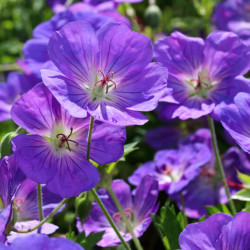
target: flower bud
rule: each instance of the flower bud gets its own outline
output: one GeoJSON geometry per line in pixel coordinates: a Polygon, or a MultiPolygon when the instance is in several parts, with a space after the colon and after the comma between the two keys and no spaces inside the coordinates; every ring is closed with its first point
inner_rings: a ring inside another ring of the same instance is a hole
{"type": "Polygon", "coordinates": [[[2,159],[4,156],[8,156],[12,154],[12,147],[11,142],[14,137],[18,135],[14,132],[10,132],[5,135],[4,136],[1,141],[0,146],[0,154],[2,159]]]}
{"type": "Polygon", "coordinates": [[[76,196],[75,202],[76,212],[80,219],[82,224],[85,220],[86,220],[90,213],[92,208],[92,201],[90,199],[89,195],[85,194],[83,196],[81,195],[77,197],[76,196]]]}
{"type": "Polygon", "coordinates": [[[144,15],[145,19],[146,25],[150,26],[152,28],[157,28],[159,26],[162,14],[160,8],[156,5],[150,5],[146,10],[144,15]]]}

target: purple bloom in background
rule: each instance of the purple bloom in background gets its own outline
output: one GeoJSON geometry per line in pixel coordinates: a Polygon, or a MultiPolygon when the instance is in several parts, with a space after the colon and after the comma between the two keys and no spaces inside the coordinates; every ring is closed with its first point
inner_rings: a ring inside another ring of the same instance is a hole
{"type": "Polygon", "coordinates": [[[32,235],[28,236],[24,233],[24,237],[15,239],[11,245],[7,246],[6,245],[0,244],[0,250],[25,250],[29,249],[34,250],[54,250],[58,249],[63,250],[83,250],[83,248],[78,244],[68,239],[62,238],[51,238],[46,235],[32,235]]]}
{"type": "Polygon", "coordinates": [[[178,117],[183,120],[190,118],[196,119],[202,116],[215,113],[215,118],[218,113],[217,107],[222,103],[233,103],[234,96],[239,92],[248,92],[250,88],[249,80],[244,78],[242,75],[248,72],[250,64],[250,51],[245,45],[241,43],[237,35],[231,32],[214,31],[210,34],[205,41],[199,38],[188,37],[178,32],[171,33],[171,36],[161,39],[156,42],[154,55],[157,62],[159,62],[169,69],[168,90],[161,101],[169,103],[166,107],[165,115],[170,119],[178,117]]]}
{"type": "Polygon", "coordinates": [[[225,106],[221,108],[220,117],[222,124],[224,127],[241,147],[243,150],[250,154],[250,94],[248,93],[238,93],[234,99],[235,105],[235,107],[225,106]]]}
{"type": "MultiPolygon", "coordinates": [[[[74,118],[64,109],[60,105],[44,85],[40,83],[17,101],[13,107],[11,113],[13,120],[20,126],[26,129],[32,135],[19,135],[12,140],[14,154],[20,167],[24,172],[28,178],[40,183],[46,183],[49,190],[54,193],[58,194],[62,197],[78,196],[81,192],[92,189],[98,182],[100,178],[98,170],[90,162],[86,160],[87,142],[88,129],[90,120],[89,117],[80,119],[74,118]]],[[[123,145],[126,138],[126,132],[124,128],[96,122],[94,125],[90,155],[90,158],[101,165],[117,161],[123,154],[123,145]]]]}
{"type": "MultiPolygon", "coordinates": [[[[219,203],[228,203],[227,197],[225,191],[224,185],[221,181],[220,176],[216,169],[216,161],[215,156],[212,149],[212,143],[210,131],[207,129],[200,129],[194,134],[189,136],[183,143],[186,144],[191,142],[196,143],[204,143],[210,148],[212,156],[210,162],[209,162],[200,168],[200,173],[182,192],[184,200],[185,206],[185,212],[188,217],[195,218],[199,218],[206,214],[205,206],[211,205],[213,206],[219,203]]],[[[250,159],[248,155],[242,151],[235,147],[231,147],[224,155],[222,160],[224,169],[227,177],[227,181],[230,191],[231,195],[232,195],[244,187],[239,179],[237,175],[237,171],[242,173],[249,174],[250,172],[250,159]]],[[[176,201],[180,209],[182,209],[179,195],[173,195],[170,197],[176,201]]]]}
{"type": "Polygon", "coordinates": [[[32,73],[36,75],[37,78],[41,80],[41,76],[40,69],[50,69],[57,70],[56,66],[52,63],[49,57],[47,50],[49,39],[53,32],[59,30],[67,23],[79,20],[83,20],[88,22],[92,25],[95,30],[99,29],[103,24],[108,23],[113,21],[112,19],[97,13],[91,10],[80,10],[76,9],[74,14],[72,11],[67,11],[61,12],[52,17],[49,21],[44,22],[40,24],[34,29],[33,34],[34,38],[29,40],[24,44],[23,50],[24,60],[19,58],[18,63],[25,73],[28,74],[32,73]]]}
{"type": "Polygon", "coordinates": [[[179,240],[180,246],[182,250],[213,250],[211,249],[220,250],[227,250],[232,249],[245,250],[249,249],[250,243],[250,213],[243,211],[237,214],[236,214],[234,218],[227,214],[222,213],[218,213],[211,216],[204,222],[193,223],[188,225],[187,226],[180,235],[179,240]]]}
{"type": "Polygon", "coordinates": [[[96,33],[88,23],[84,22],[74,22],[66,25],[58,32],[54,33],[50,40],[48,49],[51,59],[62,73],[49,70],[42,70],[42,77],[45,84],[51,91],[56,98],[69,112],[72,116],[79,117],[84,117],[87,113],[94,117],[95,119],[123,126],[136,124],[139,125],[146,123],[148,119],[138,111],[152,111],[157,105],[159,100],[165,91],[167,78],[167,69],[155,63],[151,63],[152,57],[151,41],[145,36],[130,30],[126,25],[119,23],[114,23],[105,25],[96,33]]]}
{"type": "Polygon", "coordinates": [[[67,0],[48,0],[47,2],[48,4],[52,9],[55,13],[60,12],[65,10],[65,4],[67,0]]]}
{"type": "Polygon", "coordinates": [[[179,140],[180,142],[181,136],[181,132],[180,130],[173,127],[161,126],[161,127],[150,129],[147,131],[146,136],[146,142],[154,149],[162,149],[173,148],[178,145],[179,140]]]}
{"type": "MultiPolygon", "coordinates": [[[[28,179],[26,179],[23,173],[17,165],[14,155],[1,159],[0,166],[0,209],[1,213],[0,217],[2,218],[4,222],[0,223],[3,228],[0,227],[0,234],[2,234],[8,226],[8,224],[15,213],[16,222],[14,227],[18,229],[28,229],[33,227],[39,223],[38,205],[37,198],[37,194],[36,183],[28,179]]],[[[51,213],[61,200],[62,198],[48,191],[46,187],[42,187],[43,203],[43,211],[45,216],[51,213]]],[[[40,229],[30,233],[30,234],[38,232],[43,233],[50,234],[57,230],[58,227],[49,223],[45,223],[40,229]]],[[[11,231],[11,235],[7,237],[9,243],[15,238],[19,236],[20,238],[20,234],[12,232],[11,231]]]]}
{"type": "MultiPolygon", "coordinates": [[[[115,180],[112,184],[112,188],[120,202],[126,216],[130,222],[136,236],[139,237],[143,234],[152,222],[151,213],[156,213],[158,207],[156,203],[158,195],[158,185],[156,180],[150,176],[145,176],[137,188],[133,197],[132,198],[130,187],[122,180],[115,180]]],[[[101,241],[96,244],[102,247],[114,246],[120,244],[122,244],[96,202],[93,203],[92,211],[88,219],[82,224],[78,219],[77,226],[79,232],[85,231],[87,235],[93,232],[95,233],[105,231],[101,241]]],[[[125,224],[112,199],[106,190],[99,190],[100,197],[114,221],[125,241],[129,241],[133,238],[128,231],[125,224]]]]}
{"type": "Polygon", "coordinates": [[[219,29],[227,31],[231,31],[237,34],[242,40],[245,43],[249,46],[250,44],[250,1],[248,0],[228,0],[218,4],[214,12],[213,19],[219,29]]]}
{"type": "Polygon", "coordinates": [[[173,194],[178,193],[184,189],[194,178],[200,174],[200,168],[211,160],[211,153],[206,145],[198,143],[195,144],[181,146],[176,150],[164,150],[160,151],[155,155],[154,162],[148,162],[143,165],[136,170],[133,175],[129,177],[129,182],[134,185],[138,186],[145,175],[149,174],[156,177],[159,185],[159,190],[165,190],[169,194],[173,194]]]}
{"type": "Polygon", "coordinates": [[[36,81],[35,81],[33,76],[21,74],[17,72],[12,72],[8,74],[8,75],[6,83],[0,83],[0,122],[11,119],[10,112],[12,106],[16,100],[22,94],[26,92],[35,85],[36,81]]]}

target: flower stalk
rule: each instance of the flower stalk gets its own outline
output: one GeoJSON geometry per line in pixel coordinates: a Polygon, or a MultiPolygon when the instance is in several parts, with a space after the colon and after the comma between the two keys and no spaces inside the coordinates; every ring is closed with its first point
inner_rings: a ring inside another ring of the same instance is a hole
{"type": "MultiPolygon", "coordinates": [[[[111,217],[97,193],[95,190],[95,189],[90,190],[90,191],[94,197],[99,206],[115,232],[121,241],[125,248],[125,249],[130,250],[130,248],[129,246],[120,233],[118,229],[113,221],[111,217]]],[[[89,162],[90,156],[91,140],[92,136],[94,121],[94,117],[91,116],[89,128],[88,138],[87,147],[87,159],[89,162]]]]}
{"type": "Polygon", "coordinates": [[[233,201],[230,196],[230,193],[226,177],[223,167],[219,151],[216,135],[213,119],[212,118],[208,116],[208,121],[212,137],[212,141],[215,155],[217,163],[217,167],[221,177],[221,179],[224,184],[225,189],[231,211],[233,214],[234,216],[236,213],[236,209],[233,201]]]}
{"type": "Polygon", "coordinates": [[[43,214],[43,210],[42,205],[43,207],[42,194],[42,189],[41,184],[37,183],[37,191],[38,203],[39,213],[39,217],[40,221],[42,221],[44,216],[43,214]]]}
{"type": "Polygon", "coordinates": [[[143,250],[143,248],[140,243],[140,242],[136,236],[135,235],[133,229],[128,220],[120,203],[111,187],[110,186],[107,190],[112,198],[117,208],[121,215],[124,222],[125,222],[126,226],[132,237],[134,243],[137,249],[138,250],[143,250]]]}

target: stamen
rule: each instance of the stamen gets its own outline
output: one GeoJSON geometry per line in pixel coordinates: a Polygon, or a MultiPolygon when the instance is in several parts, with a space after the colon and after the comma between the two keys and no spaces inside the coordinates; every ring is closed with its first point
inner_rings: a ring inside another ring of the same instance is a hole
{"type": "Polygon", "coordinates": [[[108,93],[108,89],[109,87],[108,83],[111,82],[114,86],[113,90],[115,90],[117,87],[116,83],[112,80],[110,80],[114,77],[114,73],[112,72],[109,73],[105,76],[101,69],[100,70],[99,68],[98,73],[101,73],[102,77],[102,80],[100,80],[94,83],[94,86],[98,86],[96,85],[100,83],[101,88],[102,87],[106,87],[106,94],[108,93]]]}
{"type": "Polygon", "coordinates": [[[14,202],[15,207],[17,208],[18,212],[22,213],[21,208],[22,205],[24,201],[23,199],[19,198],[20,199],[15,199],[14,202]]]}
{"type": "MultiPolygon", "coordinates": [[[[245,188],[244,185],[240,183],[236,183],[228,178],[227,176],[226,179],[226,180],[229,187],[233,188],[244,189],[245,188]]],[[[224,183],[225,185],[225,181],[223,181],[224,183]]]]}
{"type": "Polygon", "coordinates": [[[217,174],[218,173],[214,170],[208,170],[204,168],[201,168],[200,171],[201,175],[201,179],[204,179],[206,177],[211,181],[217,174]]]}
{"type": "Polygon", "coordinates": [[[61,143],[59,144],[59,148],[62,148],[64,144],[65,143],[66,143],[69,150],[70,151],[72,151],[70,147],[69,141],[70,142],[76,143],[74,144],[77,146],[80,144],[77,142],[69,139],[71,136],[73,132],[73,128],[71,126],[70,130],[70,134],[67,136],[66,137],[63,133],[62,135],[61,133],[56,135],[56,138],[62,137],[59,139],[61,139],[61,143]]]}
{"type": "Polygon", "coordinates": [[[203,83],[208,89],[209,87],[211,86],[207,83],[203,81],[207,79],[209,82],[210,80],[210,76],[207,76],[201,77],[202,75],[200,71],[198,74],[198,79],[193,79],[189,80],[192,82],[196,82],[198,84],[193,88],[196,90],[202,86],[203,83]]]}
{"type": "Polygon", "coordinates": [[[164,165],[165,170],[163,172],[164,175],[171,175],[173,170],[173,168],[174,167],[170,166],[165,167],[164,165]]]}
{"type": "MultiPolygon", "coordinates": [[[[127,219],[130,219],[131,218],[133,214],[133,210],[130,208],[126,208],[125,210],[124,208],[124,213],[127,219]]],[[[122,222],[123,220],[120,212],[115,213],[113,215],[113,219],[116,221],[122,222]]]]}

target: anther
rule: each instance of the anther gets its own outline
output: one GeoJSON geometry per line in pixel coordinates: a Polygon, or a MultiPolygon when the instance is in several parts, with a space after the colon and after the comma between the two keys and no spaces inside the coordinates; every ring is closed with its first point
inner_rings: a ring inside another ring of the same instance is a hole
{"type": "Polygon", "coordinates": [[[70,142],[76,143],[74,144],[77,146],[80,144],[77,142],[69,139],[71,136],[73,132],[73,128],[71,126],[70,130],[70,134],[67,136],[66,137],[63,133],[62,135],[61,133],[56,135],[56,139],[57,138],[62,137],[60,138],[61,140],[61,141],[59,145],[59,149],[60,147],[61,149],[66,141],[67,146],[70,152],[71,151],[72,151],[70,147],[69,141],[70,142]]]}
{"type": "Polygon", "coordinates": [[[106,93],[108,93],[108,89],[109,87],[108,83],[111,82],[114,86],[113,90],[116,89],[117,85],[116,84],[113,80],[110,80],[114,77],[114,73],[112,72],[109,73],[105,76],[101,69],[100,70],[99,68],[98,73],[101,73],[102,77],[102,80],[100,80],[94,83],[94,86],[98,86],[96,85],[100,83],[101,88],[102,87],[106,87],[106,93]]]}

